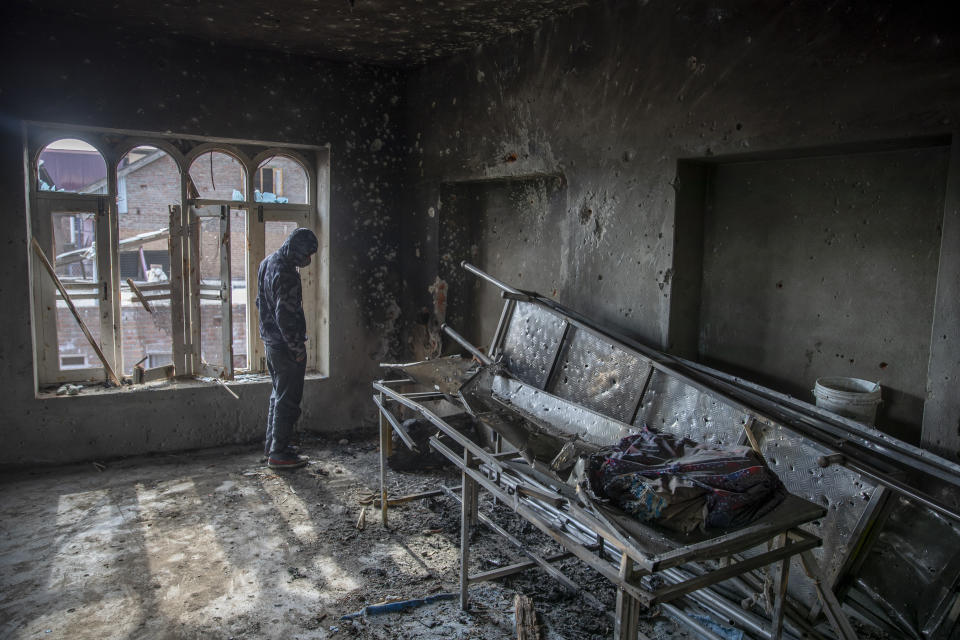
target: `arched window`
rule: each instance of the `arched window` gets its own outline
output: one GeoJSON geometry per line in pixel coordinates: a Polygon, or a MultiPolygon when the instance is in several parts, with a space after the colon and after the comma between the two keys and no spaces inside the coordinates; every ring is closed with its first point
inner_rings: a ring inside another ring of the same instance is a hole
{"type": "Polygon", "coordinates": [[[202,199],[242,201],[246,199],[247,182],[245,169],[238,159],[228,153],[216,150],[200,154],[192,163],[188,174],[202,199]]]}
{"type": "Polygon", "coordinates": [[[121,289],[122,357],[124,375],[131,375],[134,363],[141,362],[148,369],[173,363],[172,323],[168,281],[171,275],[170,253],[168,246],[170,218],[169,207],[181,203],[180,169],[169,153],[152,146],[141,145],[128,152],[120,161],[117,168],[117,209],[119,234],[118,253],[121,289]],[[150,311],[141,303],[138,295],[150,298],[150,311]]]}
{"type": "Polygon", "coordinates": [[[37,169],[37,186],[40,191],[50,191],[89,194],[104,194],[108,193],[106,163],[97,149],[88,143],[79,139],[65,138],[49,143],[40,154],[37,169]]]}
{"type": "Polygon", "coordinates": [[[309,202],[308,194],[309,182],[306,170],[298,161],[286,156],[277,155],[268,158],[258,166],[254,179],[254,200],[258,202],[285,204],[305,204],[309,202]]]}
{"type": "MultiPolygon", "coordinates": [[[[28,199],[31,242],[39,250],[33,260],[32,302],[37,381],[42,386],[128,376],[143,383],[175,376],[204,375],[229,378],[237,371],[265,371],[265,355],[255,311],[257,268],[265,257],[277,249],[296,227],[310,228],[322,238],[323,227],[316,194],[329,192],[327,150],[311,146],[318,160],[306,160],[296,148],[264,144],[178,138],[171,144],[170,136],[87,129],[71,131],[59,126],[30,124],[26,135],[36,189],[28,199]]],[[[307,368],[326,367],[327,301],[319,284],[328,278],[327,262],[320,258],[301,270],[303,305],[309,334],[307,368]]]]}

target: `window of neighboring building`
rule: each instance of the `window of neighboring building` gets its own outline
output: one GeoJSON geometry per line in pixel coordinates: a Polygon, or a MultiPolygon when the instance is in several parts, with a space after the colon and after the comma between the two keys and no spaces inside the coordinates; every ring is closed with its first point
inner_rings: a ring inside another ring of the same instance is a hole
{"type": "Polygon", "coordinates": [[[268,158],[260,164],[255,175],[255,200],[259,202],[282,204],[307,204],[309,182],[306,171],[302,165],[294,159],[279,155],[268,158]]]}
{"type": "Polygon", "coordinates": [[[81,368],[86,368],[88,365],[88,360],[86,354],[77,354],[73,355],[60,355],[60,365],[62,369],[81,368]]]}
{"type": "Polygon", "coordinates": [[[283,197],[283,170],[278,167],[260,167],[257,172],[254,188],[261,193],[272,193],[278,197],[283,197]]]}

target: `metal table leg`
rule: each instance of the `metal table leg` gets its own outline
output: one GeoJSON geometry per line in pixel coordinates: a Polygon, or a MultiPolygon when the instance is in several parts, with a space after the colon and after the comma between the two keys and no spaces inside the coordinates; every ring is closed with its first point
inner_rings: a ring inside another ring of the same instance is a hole
{"type": "MultiPolygon", "coordinates": [[[[621,588],[617,588],[616,611],[614,635],[615,640],[637,640],[639,632],[639,624],[640,602],[621,588]]],[[[634,562],[626,553],[621,556],[619,573],[621,578],[626,581],[630,581],[635,577],[634,562]]]]}
{"type": "MultiPolygon", "coordinates": [[[[380,443],[380,482],[381,504],[381,513],[382,525],[386,528],[388,525],[388,491],[386,477],[387,459],[391,442],[391,431],[389,423],[385,420],[382,411],[378,412],[379,423],[380,443]]],[[[383,406],[383,395],[382,392],[379,396],[381,406],[383,406]]]]}
{"type": "Polygon", "coordinates": [[[469,610],[468,598],[470,545],[470,534],[471,528],[477,519],[477,483],[466,471],[473,463],[473,457],[468,448],[464,448],[464,461],[465,469],[462,473],[461,526],[460,581],[460,601],[462,610],[469,610]]]}
{"type": "MultiPolygon", "coordinates": [[[[789,576],[789,569],[792,556],[788,556],[780,561],[775,588],[775,598],[774,607],[771,624],[771,640],[781,640],[783,628],[784,607],[789,576]]],[[[777,547],[785,547],[789,544],[788,535],[785,533],[778,536],[777,547]]]]}

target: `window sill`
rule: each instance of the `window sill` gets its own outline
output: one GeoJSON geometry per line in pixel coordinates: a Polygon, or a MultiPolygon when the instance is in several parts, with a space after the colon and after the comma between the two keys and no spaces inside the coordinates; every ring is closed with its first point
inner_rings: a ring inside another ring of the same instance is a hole
{"type": "MultiPolygon", "coordinates": [[[[127,394],[135,394],[144,392],[161,391],[193,390],[206,387],[220,387],[212,378],[199,377],[163,380],[134,385],[124,385],[120,387],[106,387],[101,383],[88,383],[74,385],[81,387],[79,392],[73,395],[57,395],[58,386],[43,387],[37,392],[35,397],[42,400],[92,396],[127,394]]],[[[238,374],[234,380],[225,383],[228,388],[242,387],[253,385],[270,385],[271,381],[269,374],[253,373],[249,374],[238,374]]],[[[327,375],[316,372],[308,372],[305,377],[305,382],[329,379],[327,375]]]]}

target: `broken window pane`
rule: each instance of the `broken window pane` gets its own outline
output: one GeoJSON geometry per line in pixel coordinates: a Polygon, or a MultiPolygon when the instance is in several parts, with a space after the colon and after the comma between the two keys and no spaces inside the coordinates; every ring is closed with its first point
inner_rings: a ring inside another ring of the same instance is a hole
{"type": "Polygon", "coordinates": [[[190,166],[189,175],[201,198],[208,199],[242,201],[246,198],[246,174],[243,166],[238,159],[224,152],[212,151],[199,155],[190,166]]]}
{"type": "Polygon", "coordinates": [[[173,352],[171,306],[169,295],[170,259],[168,246],[169,206],[180,202],[180,171],[174,159],[163,151],[151,146],[139,146],[129,152],[118,164],[118,184],[119,260],[121,291],[121,326],[124,374],[131,375],[134,364],[145,358],[144,367],[149,368],[171,364],[173,352]],[[152,312],[147,310],[129,284],[128,279],[132,280],[137,290],[145,297],[152,312]]]}
{"type": "MultiPolygon", "coordinates": [[[[102,294],[97,273],[95,233],[96,229],[96,215],[90,212],[56,212],[51,215],[54,245],[48,255],[55,255],[55,269],[82,320],[95,340],[100,344],[100,302],[102,294]]],[[[99,360],[61,295],[56,292],[56,324],[58,351],[61,368],[83,368],[101,365],[99,360]]]]}
{"type": "Polygon", "coordinates": [[[62,139],[48,144],[40,154],[38,164],[37,186],[40,191],[52,191],[91,194],[107,194],[106,164],[100,153],[89,143],[76,139],[62,139]]]}
{"type": "Polygon", "coordinates": [[[273,156],[265,161],[259,166],[254,178],[254,199],[258,202],[284,204],[308,204],[308,181],[306,171],[300,163],[290,158],[283,156],[273,156]]]}

